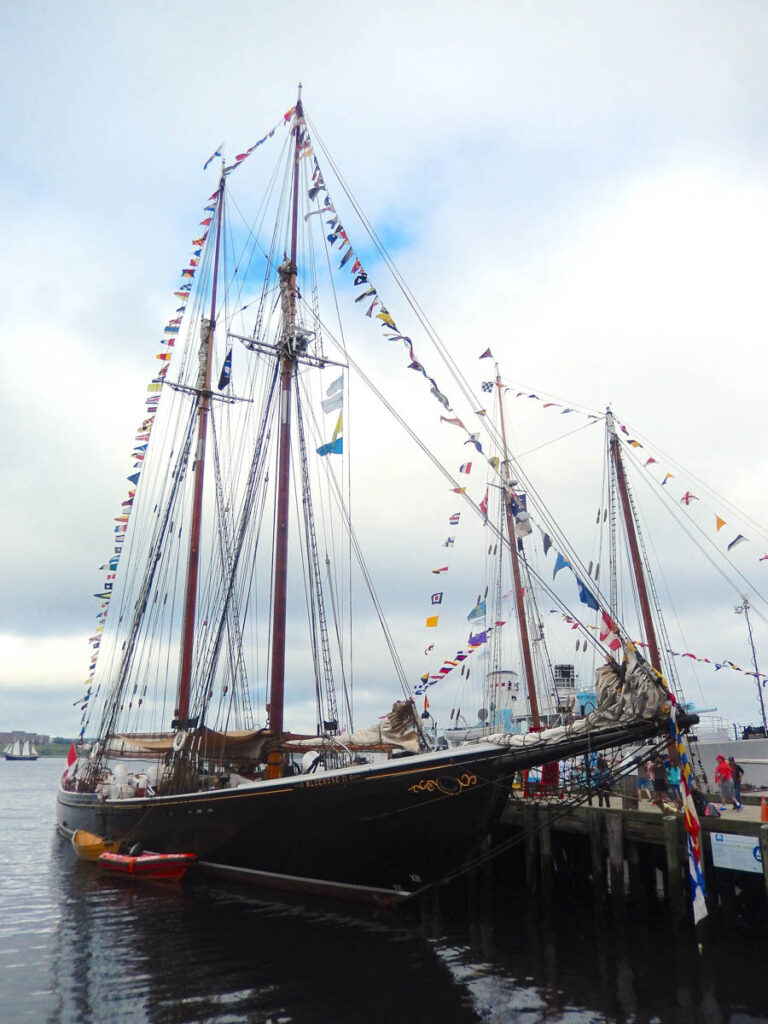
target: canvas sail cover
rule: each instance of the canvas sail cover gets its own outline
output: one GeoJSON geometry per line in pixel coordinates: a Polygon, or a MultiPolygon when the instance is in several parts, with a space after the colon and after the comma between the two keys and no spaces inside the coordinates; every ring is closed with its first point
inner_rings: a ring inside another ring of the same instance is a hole
{"type": "MultiPolygon", "coordinates": [[[[178,733],[117,734],[109,739],[104,755],[111,757],[146,759],[159,759],[181,749],[193,751],[200,756],[222,760],[245,760],[262,763],[276,744],[275,737],[266,730],[245,730],[223,733],[202,726],[180,741],[178,733]]],[[[380,722],[367,728],[331,737],[286,733],[281,744],[295,750],[313,749],[327,740],[348,747],[370,747],[393,746],[416,753],[421,749],[412,702],[399,700],[380,722]]]]}
{"type": "Polygon", "coordinates": [[[597,670],[595,678],[596,709],[574,722],[535,733],[517,734],[497,733],[472,742],[489,742],[508,747],[528,747],[536,745],[555,744],[568,737],[573,737],[612,725],[644,721],[653,721],[668,712],[669,695],[666,686],[646,662],[631,647],[625,647],[625,664],[620,667],[615,661],[610,661],[597,670]]]}
{"type": "MultiPolygon", "coordinates": [[[[358,748],[367,748],[385,746],[394,746],[417,754],[421,748],[419,733],[416,728],[414,707],[411,701],[396,701],[393,706],[391,712],[378,723],[366,728],[332,737],[332,741],[347,747],[358,748]]],[[[290,744],[292,747],[305,750],[316,748],[321,737],[310,737],[290,744]]]]}

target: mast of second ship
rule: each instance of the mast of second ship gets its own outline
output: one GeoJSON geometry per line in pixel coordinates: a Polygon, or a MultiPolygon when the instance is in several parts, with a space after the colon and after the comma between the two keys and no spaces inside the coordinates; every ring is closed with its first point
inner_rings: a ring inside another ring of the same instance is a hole
{"type": "Polygon", "coordinates": [[[529,701],[531,724],[534,729],[540,729],[540,720],[531,651],[529,632],[524,603],[524,597],[517,545],[514,514],[511,505],[513,499],[519,506],[519,496],[515,493],[510,469],[505,427],[502,393],[502,385],[497,363],[496,368],[496,381],[503,452],[504,491],[503,496],[509,541],[521,651],[529,701]]]}
{"type": "Polygon", "coordinates": [[[294,155],[290,255],[279,268],[282,314],[282,330],[279,344],[280,364],[278,464],[277,481],[274,567],[274,594],[271,645],[272,654],[268,711],[269,717],[269,730],[277,744],[268,756],[267,776],[271,779],[278,778],[282,775],[282,752],[278,747],[284,731],[283,721],[287,604],[287,572],[288,550],[292,383],[296,365],[294,342],[296,331],[298,202],[299,178],[299,161],[303,120],[300,86],[295,113],[294,130],[294,155]]]}

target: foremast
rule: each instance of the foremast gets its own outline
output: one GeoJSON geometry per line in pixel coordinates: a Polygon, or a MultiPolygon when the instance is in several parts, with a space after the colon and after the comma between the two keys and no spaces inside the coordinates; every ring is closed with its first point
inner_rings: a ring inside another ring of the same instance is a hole
{"type": "Polygon", "coordinates": [[[531,651],[530,638],[524,604],[524,598],[515,527],[515,520],[512,505],[513,500],[520,504],[519,496],[515,492],[509,464],[502,396],[502,385],[497,363],[495,381],[497,392],[503,453],[502,467],[503,471],[504,491],[503,499],[508,533],[515,594],[515,601],[524,670],[526,681],[532,727],[537,730],[541,729],[531,651]]]}
{"type": "Polygon", "coordinates": [[[181,664],[179,677],[177,706],[173,727],[177,729],[188,729],[197,724],[190,717],[190,699],[195,637],[195,617],[197,601],[207,431],[211,400],[211,379],[213,346],[216,321],[217,288],[223,213],[224,184],[226,180],[222,172],[216,199],[216,237],[211,295],[210,318],[202,320],[198,378],[196,388],[199,401],[197,443],[193,466],[194,484],[181,647],[181,664]]]}
{"type": "Polygon", "coordinates": [[[282,329],[278,347],[280,362],[279,428],[274,565],[274,591],[271,645],[272,649],[268,711],[270,732],[277,743],[268,756],[267,775],[271,780],[282,775],[282,753],[279,747],[283,734],[287,601],[287,581],[291,439],[291,412],[293,380],[296,369],[296,355],[305,346],[305,340],[296,323],[297,289],[297,252],[300,149],[302,138],[303,112],[300,86],[294,124],[294,157],[290,247],[290,254],[278,268],[282,318],[282,329]]]}

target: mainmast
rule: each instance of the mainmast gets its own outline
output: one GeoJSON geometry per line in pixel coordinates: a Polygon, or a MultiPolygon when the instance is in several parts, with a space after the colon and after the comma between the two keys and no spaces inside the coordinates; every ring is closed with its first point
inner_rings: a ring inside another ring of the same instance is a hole
{"type": "MultiPolygon", "coordinates": [[[[293,186],[290,255],[278,268],[282,315],[282,329],[278,349],[280,355],[279,428],[274,569],[274,591],[272,637],[272,656],[268,710],[269,730],[278,741],[283,735],[284,689],[287,604],[287,581],[291,428],[291,395],[297,353],[306,343],[296,324],[298,206],[299,188],[299,161],[303,120],[300,86],[295,113],[293,186]]],[[[278,748],[268,754],[268,778],[279,778],[281,774],[282,754],[278,748]]]]}
{"type": "Polygon", "coordinates": [[[497,363],[496,368],[496,380],[503,450],[504,504],[509,540],[515,595],[515,601],[532,725],[534,729],[540,729],[540,722],[527,619],[524,606],[524,599],[515,529],[515,520],[511,505],[511,498],[519,503],[519,496],[515,493],[509,465],[502,397],[502,386],[497,363]]]}
{"type": "Polygon", "coordinates": [[[196,388],[199,400],[197,444],[193,469],[195,476],[182,635],[182,656],[178,692],[178,703],[173,727],[183,729],[189,728],[194,724],[190,719],[190,698],[195,636],[195,617],[197,598],[207,428],[211,398],[211,374],[214,334],[216,325],[216,311],[218,272],[223,214],[224,178],[222,174],[217,195],[216,210],[216,240],[213,271],[210,318],[202,319],[198,378],[196,388]]]}
{"type": "Polygon", "coordinates": [[[611,455],[616,476],[627,538],[629,545],[632,565],[642,614],[644,631],[650,657],[651,666],[661,674],[662,667],[642,560],[635,525],[635,521],[624,469],[619,440],[616,431],[612,412],[609,408],[606,413],[606,423],[609,434],[611,455]]]}

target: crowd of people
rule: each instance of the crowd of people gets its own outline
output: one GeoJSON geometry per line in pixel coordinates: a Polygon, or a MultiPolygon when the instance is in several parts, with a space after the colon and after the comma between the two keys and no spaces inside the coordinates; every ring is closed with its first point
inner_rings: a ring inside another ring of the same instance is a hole
{"type": "MultiPolygon", "coordinates": [[[[647,800],[662,808],[665,802],[672,802],[680,810],[683,805],[680,766],[659,751],[650,761],[638,761],[637,775],[638,800],[647,800]]],[[[721,754],[717,758],[717,765],[714,778],[719,788],[720,798],[719,812],[725,811],[729,802],[736,811],[742,811],[741,792],[741,783],[745,772],[732,756],[728,758],[721,754]]]]}
{"type": "Polygon", "coordinates": [[[683,802],[681,788],[681,777],[680,766],[659,751],[650,761],[642,760],[638,762],[637,775],[638,798],[642,801],[644,799],[654,803],[661,809],[665,802],[672,802],[678,810],[682,810],[683,802]]]}
{"type": "MultiPolygon", "coordinates": [[[[594,793],[597,797],[599,806],[611,807],[610,795],[614,780],[614,768],[603,753],[583,756],[583,770],[576,773],[572,762],[565,760],[544,765],[539,769],[524,770],[521,774],[523,795],[527,797],[553,795],[563,799],[574,781],[581,786],[586,784],[591,804],[594,793]]],[[[638,759],[636,768],[638,800],[651,802],[661,810],[675,808],[681,812],[684,805],[680,764],[661,750],[652,757],[638,759]]],[[[716,814],[726,810],[729,802],[736,811],[742,811],[741,786],[744,770],[733,758],[718,754],[714,779],[720,790],[720,807],[710,804],[706,813],[716,814]]]]}

